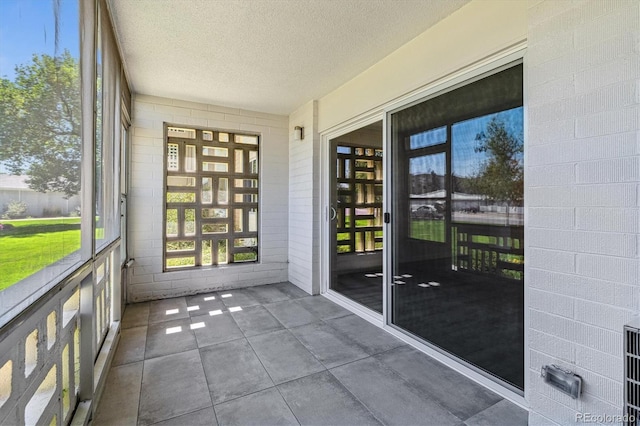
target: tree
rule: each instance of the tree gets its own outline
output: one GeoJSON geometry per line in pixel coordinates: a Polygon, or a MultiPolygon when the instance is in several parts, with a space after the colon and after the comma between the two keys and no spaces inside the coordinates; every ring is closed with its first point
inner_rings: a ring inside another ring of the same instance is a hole
{"type": "Polygon", "coordinates": [[[30,64],[17,66],[15,82],[0,77],[0,160],[13,174],[26,174],[29,187],[39,192],[63,192],[67,198],[77,194],[80,189],[81,133],[81,118],[79,72],[78,62],[66,50],[62,55],[53,57],[45,54],[33,56],[30,64]]]}
{"type": "Polygon", "coordinates": [[[480,133],[475,137],[478,144],[475,148],[475,152],[484,152],[487,156],[474,180],[474,185],[477,192],[486,196],[494,201],[505,203],[507,208],[507,225],[509,221],[509,207],[523,199],[523,186],[524,180],[522,158],[524,148],[522,139],[508,131],[503,121],[493,117],[487,126],[486,130],[480,133]]]}

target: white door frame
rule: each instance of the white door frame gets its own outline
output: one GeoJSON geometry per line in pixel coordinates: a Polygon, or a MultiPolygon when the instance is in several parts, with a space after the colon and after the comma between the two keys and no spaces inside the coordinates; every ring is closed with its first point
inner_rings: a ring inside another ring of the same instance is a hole
{"type": "MultiPolygon", "coordinates": [[[[382,147],[386,146],[386,133],[384,123],[386,115],[383,110],[379,109],[347,121],[320,134],[321,144],[320,148],[321,152],[321,235],[320,243],[321,247],[320,290],[321,294],[372,323],[380,327],[385,324],[386,312],[386,280],[383,276],[383,314],[375,312],[329,288],[331,262],[330,260],[332,243],[330,239],[332,222],[330,220],[331,189],[330,184],[331,180],[336,178],[329,173],[332,169],[330,162],[332,157],[331,146],[331,140],[379,121],[383,121],[383,136],[382,147]]],[[[386,206],[383,201],[383,211],[386,211],[386,206]]],[[[383,168],[383,183],[384,181],[384,166],[383,168]]]]}
{"type": "MultiPolygon", "coordinates": [[[[391,202],[391,158],[387,153],[391,152],[390,128],[387,121],[391,113],[447,91],[457,86],[465,85],[498,69],[518,61],[525,63],[524,72],[525,89],[526,89],[526,64],[524,60],[526,48],[526,40],[491,56],[388,102],[377,108],[320,132],[321,176],[321,218],[320,253],[321,251],[320,288],[321,294],[372,323],[384,329],[391,334],[465,376],[526,409],[529,405],[525,395],[510,389],[459,359],[413,337],[408,333],[402,331],[391,323],[390,308],[390,296],[388,289],[392,251],[390,235],[391,227],[387,222],[383,226],[383,315],[372,311],[336,292],[329,289],[331,244],[329,240],[331,223],[329,219],[330,195],[330,180],[331,140],[335,138],[380,120],[383,120],[383,212],[390,212],[391,202]]],[[[525,390],[529,388],[529,354],[526,347],[528,339],[527,286],[525,281],[524,315],[525,347],[524,372],[525,390]]],[[[525,113],[525,139],[526,137],[527,94],[525,90],[524,97],[525,113]]],[[[527,160],[525,151],[525,169],[527,160]]]]}

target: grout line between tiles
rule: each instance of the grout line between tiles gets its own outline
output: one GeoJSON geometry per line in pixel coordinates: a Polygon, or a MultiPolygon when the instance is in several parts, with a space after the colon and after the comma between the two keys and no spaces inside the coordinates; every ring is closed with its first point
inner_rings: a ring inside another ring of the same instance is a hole
{"type": "MultiPolygon", "coordinates": [[[[341,382],[338,377],[334,376],[331,370],[327,370],[336,381],[342,386],[345,391],[351,395],[354,399],[360,403],[362,407],[366,410],[382,425],[386,425],[383,421],[376,416],[363,401],[362,401],[346,387],[346,385],[341,382]]],[[[356,362],[358,361],[354,361],[352,362],[356,362]]]]}
{"type": "MultiPolygon", "coordinates": [[[[265,371],[274,385],[274,387],[279,394],[289,410],[296,420],[300,426],[301,423],[278,388],[278,386],[260,358],[255,349],[251,343],[251,341],[247,338],[248,343],[262,367],[265,371]]],[[[290,331],[289,334],[293,334],[290,331]]],[[[276,331],[281,331],[280,329],[276,331]]],[[[288,332],[288,330],[284,329],[288,332]]],[[[264,333],[267,334],[269,333],[264,333]]]]}
{"type": "Polygon", "coordinates": [[[275,387],[277,391],[288,408],[300,426],[302,424],[300,420],[295,413],[284,396],[283,397],[282,393],[278,387],[278,385],[275,386],[275,387]]]}

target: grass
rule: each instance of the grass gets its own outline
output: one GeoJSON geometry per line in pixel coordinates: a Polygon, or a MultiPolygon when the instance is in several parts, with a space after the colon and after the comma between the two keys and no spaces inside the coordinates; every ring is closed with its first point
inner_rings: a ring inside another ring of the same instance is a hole
{"type": "Polygon", "coordinates": [[[410,237],[413,238],[437,242],[445,242],[445,220],[429,219],[424,220],[411,220],[410,237]]]}
{"type": "MultiPolygon", "coordinates": [[[[195,256],[191,255],[189,255],[182,257],[172,258],[166,259],[166,267],[170,269],[174,268],[193,267],[195,266],[195,256]]],[[[233,256],[233,263],[248,262],[257,261],[257,253],[250,252],[252,253],[235,253],[233,256]]],[[[227,250],[226,245],[220,245],[218,250],[218,260],[217,265],[224,264],[228,264],[229,260],[227,260],[227,250]]],[[[211,246],[208,244],[203,244],[202,251],[202,258],[211,261],[211,246]]],[[[167,244],[169,249],[178,250],[182,247],[184,247],[186,242],[169,242],[167,244]]],[[[189,245],[188,249],[195,250],[195,244],[192,249],[189,245]]]]}
{"type": "Polygon", "coordinates": [[[59,218],[12,220],[0,220],[2,225],[12,225],[13,228],[0,231],[0,291],[5,289],[49,265],[80,249],[81,238],[80,233],[80,218],[59,218]]]}

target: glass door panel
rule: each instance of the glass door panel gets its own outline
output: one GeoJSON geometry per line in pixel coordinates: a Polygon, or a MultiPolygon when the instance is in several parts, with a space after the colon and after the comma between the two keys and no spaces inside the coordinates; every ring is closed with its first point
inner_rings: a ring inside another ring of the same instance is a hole
{"type": "Polygon", "coordinates": [[[524,390],[524,258],[522,65],[517,65],[390,115],[392,158],[392,240],[391,322],[396,326],[517,389],[524,390]]]}
{"type": "Polygon", "coordinates": [[[382,149],[382,121],[331,140],[332,165],[330,177],[331,198],[330,217],[331,221],[330,230],[331,251],[330,262],[330,279],[329,288],[359,303],[372,310],[382,313],[382,244],[383,240],[382,183],[383,154],[382,149]]]}

